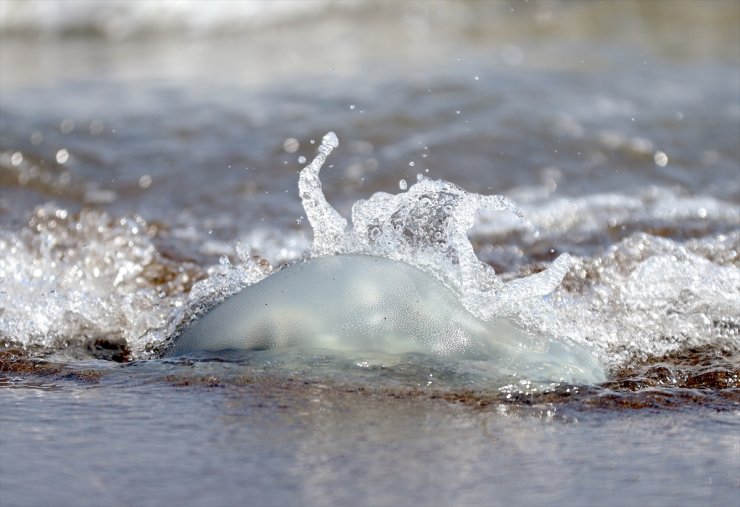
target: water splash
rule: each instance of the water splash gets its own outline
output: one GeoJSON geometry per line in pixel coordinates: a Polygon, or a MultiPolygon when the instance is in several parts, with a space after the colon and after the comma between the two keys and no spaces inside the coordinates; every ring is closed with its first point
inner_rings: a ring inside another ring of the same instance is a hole
{"type": "MultiPolygon", "coordinates": [[[[0,230],[0,339],[37,350],[68,353],[76,347],[83,352],[96,339],[123,343],[132,359],[152,357],[182,327],[221,301],[302,256],[319,257],[340,254],[370,254],[403,262],[424,270],[452,289],[465,308],[481,320],[505,316],[536,336],[552,336],[597,352],[601,361],[612,369],[676,352],[705,347],[740,355],[740,318],[736,301],[740,301],[738,208],[726,202],[694,199],[667,191],[636,201],[627,196],[560,201],[529,202],[525,210],[543,233],[536,242],[531,226],[508,198],[470,193],[453,184],[421,177],[398,194],[378,193],[353,205],[351,224],[328,203],[321,187],[320,169],[339,141],[330,133],[321,144],[318,155],[300,174],[299,189],[315,238],[310,248],[301,231],[250,229],[218,264],[207,267],[172,256],[172,242],[180,237],[174,229],[162,250],[160,226],[136,216],[115,217],[100,211],[85,211],[76,214],[50,204],[37,209],[19,231],[0,230]],[[565,246],[577,248],[576,238],[603,234],[605,239],[584,242],[591,248],[574,257],[563,255],[548,264],[540,254],[565,246]],[[467,234],[478,213],[484,214],[471,233],[488,261],[494,255],[511,256],[501,276],[476,256],[467,234]],[[637,231],[651,227],[664,234],[663,223],[682,225],[696,215],[702,222],[689,221],[688,240],[661,238],[637,231]],[[616,227],[619,241],[609,246],[616,227]]],[[[195,231],[188,241],[209,240],[195,231]]]]}
{"type": "Polygon", "coordinates": [[[341,254],[368,254],[405,262],[430,273],[454,290],[463,304],[472,314],[484,320],[512,314],[522,306],[552,292],[562,280],[572,263],[570,256],[563,253],[546,271],[503,284],[491,266],[479,260],[467,235],[480,211],[508,211],[531,227],[517,206],[508,198],[498,195],[483,195],[469,192],[447,181],[430,179],[419,174],[416,182],[404,192],[393,194],[378,192],[366,200],[358,200],[352,207],[352,229],[347,228],[348,222],[328,202],[322,190],[319,174],[327,156],[339,145],[336,135],[332,131],[324,136],[317,157],[300,173],[299,192],[309,221],[314,232],[314,239],[310,252],[313,257],[341,254]]]}
{"type": "Polygon", "coordinates": [[[152,242],[153,230],[141,217],[123,217],[116,220],[104,212],[84,211],[76,215],[48,204],[36,210],[25,228],[18,233],[1,232],[0,237],[0,337],[27,346],[63,349],[68,345],[85,347],[96,341],[119,342],[126,348],[141,353],[153,343],[163,341],[174,329],[174,323],[186,300],[185,293],[200,274],[195,266],[170,260],[160,254],[152,242]]]}
{"type": "Polygon", "coordinates": [[[740,350],[740,313],[737,306],[740,301],[740,272],[736,265],[740,242],[739,234],[680,245],[673,241],[641,233],[632,236],[613,246],[604,255],[579,261],[554,296],[553,303],[560,318],[559,336],[571,336],[576,342],[586,340],[602,351],[603,362],[614,367],[665,355],[677,351],[710,347],[732,354],[740,350]],[[722,258],[731,251],[731,258],[722,258]]]}

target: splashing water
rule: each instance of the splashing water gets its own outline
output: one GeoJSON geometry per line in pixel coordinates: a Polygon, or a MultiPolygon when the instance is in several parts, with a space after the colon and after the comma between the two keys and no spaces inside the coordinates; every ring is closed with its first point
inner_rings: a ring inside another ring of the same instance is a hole
{"type": "MultiPolygon", "coordinates": [[[[505,317],[535,335],[553,336],[595,352],[605,366],[614,369],[633,361],[656,357],[689,348],[713,347],[733,353],[738,347],[737,337],[740,321],[735,306],[740,297],[740,273],[732,264],[738,255],[734,254],[720,262],[710,257],[725,256],[740,239],[740,234],[721,235],[715,248],[708,239],[685,247],[641,233],[619,243],[602,257],[575,260],[568,254],[559,255],[546,269],[504,283],[491,266],[479,260],[467,235],[480,211],[508,211],[530,230],[535,229],[513,202],[502,196],[470,193],[449,182],[417,176],[417,182],[398,194],[377,193],[366,200],[359,200],[352,206],[352,225],[329,204],[323,192],[319,173],[328,156],[339,144],[335,133],[325,135],[314,160],[300,172],[299,193],[315,238],[306,256],[314,258],[346,254],[362,254],[382,257],[412,265],[432,275],[453,290],[465,309],[483,321],[505,317]]],[[[239,254],[244,264],[217,272],[217,276],[195,285],[190,306],[198,316],[236,291],[267,276],[271,270],[256,270],[246,251],[239,254]]]]}
{"type": "MultiPolygon", "coordinates": [[[[399,194],[377,193],[366,200],[358,200],[352,207],[352,227],[348,228],[348,220],[329,204],[323,192],[319,174],[327,158],[339,144],[336,134],[330,132],[324,136],[313,161],[300,172],[298,187],[303,206],[314,235],[313,242],[306,254],[307,258],[359,254],[381,257],[409,264],[433,276],[453,290],[462,305],[474,316],[485,321],[506,316],[537,335],[550,330],[542,325],[548,309],[541,299],[559,285],[573,261],[568,254],[561,255],[544,271],[506,283],[500,281],[492,267],[479,260],[467,235],[479,211],[508,211],[520,219],[526,227],[533,228],[513,202],[505,197],[497,195],[482,195],[466,191],[450,182],[432,180],[418,174],[417,182],[399,194]]],[[[256,283],[272,273],[272,266],[258,266],[250,257],[248,249],[238,246],[237,253],[241,263],[234,266],[224,257],[208,279],[195,284],[191,293],[188,308],[176,334],[209,310],[243,288],[256,283]]]]}
{"type": "MultiPolygon", "coordinates": [[[[603,368],[587,350],[521,331],[500,316],[522,306],[529,307],[563,280],[570,258],[562,255],[549,270],[505,284],[499,281],[491,267],[479,261],[467,236],[479,210],[509,211],[524,219],[514,204],[504,197],[472,194],[450,183],[418,177],[418,182],[406,191],[396,195],[378,193],[353,205],[351,230],[347,221],[326,200],[319,177],[320,169],[339,140],[332,131],[324,137],[315,159],[300,173],[299,190],[305,211],[315,234],[307,259],[228,299],[202,316],[205,305],[197,303],[199,320],[189,323],[164,353],[169,357],[193,354],[227,354],[297,345],[323,350],[355,352],[374,350],[383,354],[427,353],[451,359],[474,360],[486,365],[481,368],[498,379],[519,375],[542,382],[561,381],[591,383],[604,380],[603,368]],[[429,274],[439,279],[446,287],[428,278],[429,274]]],[[[232,293],[229,279],[221,293],[232,293]]],[[[208,294],[200,289],[192,294],[208,294]]]]}
{"type": "Polygon", "coordinates": [[[189,288],[198,271],[188,264],[178,264],[162,256],[152,242],[153,232],[141,217],[124,217],[117,220],[102,212],[84,211],[76,215],[48,204],[36,210],[25,229],[18,234],[3,232],[0,236],[0,277],[3,283],[0,304],[0,336],[7,340],[29,346],[50,348],[65,347],[67,342],[73,345],[87,345],[101,339],[111,342],[122,342],[128,348],[141,353],[152,343],[163,340],[174,330],[173,317],[179,314],[186,300],[183,291],[189,288]]]}
{"type": "MultiPolygon", "coordinates": [[[[326,201],[319,177],[322,166],[339,141],[331,132],[322,141],[317,156],[300,174],[299,193],[315,236],[312,245],[286,230],[275,236],[256,228],[236,244],[234,255],[207,269],[171,256],[161,246],[161,230],[138,217],[115,217],[94,210],[74,214],[50,204],[37,209],[20,232],[0,231],[0,339],[40,351],[83,356],[97,340],[122,343],[129,359],[157,357],[171,338],[219,302],[274,273],[273,267],[301,258],[319,258],[341,254],[362,254],[387,258],[419,268],[451,289],[465,309],[482,321],[506,317],[533,335],[552,336],[594,352],[611,371],[634,362],[706,346],[737,356],[740,322],[736,303],[740,298],[740,272],[736,267],[740,236],[736,231],[681,243],[636,232],[599,255],[576,258],[563,254],[547,266],[526,264],[524,273],[507,273],[502,281],[491,266],[479,260],[467,235],[481,210],[486,218],[471,231],[475,237],[503,238],[494,248],[517,249],[506,243],[511,231],[534,230],[513,202],[504,197],[474,194],[446,181],[434,181],[422,176],[398,194],[378,193],[353,205],[351,224],[326,201]],[[518,220],[516,225],[502,215],[496,230],[489,211],[505,211],[518,220]]],[[[564,209],[543,205],[529,213],[544,230],[545,241],[564,241],[546,224],[604,212],[598,203],[583,201],[570,217],[564,209]]],[[[718,220],[729,230],[737,221],[737,209],[728,207],[718,220]]]]}
{"type": "Polygon", "coordinates": [[[499,195],[482,195],[466,191],[447,181],[434,181],[419,174],[416,182],[405,192],[397,194],[377,193],[366,200],[358,200],[352,207],[352,228],[347,230],[347,221],[327,201],[322,191],[319,173],[327,157],[338,144],[337,136],[332,131],[323,138],[317,157],[300,173],[299,190],[306,214],[314,232],[314,241],[310,251],[312,256],[319,256],[356,253],[374,255],[408,263],[432,274],[455,291],[465,307],[478,318],[488,320],[496,316],[511,315],[517,308],[552,292],[560,283],[571,265],[571,257],[565,253],[555,260],[550,268],[540,273],[504,284],[497,277],[492,267],[479,260],[467,235],[479,211],[509,211],[526,223],[523,214],[511,200],[499,195]]]}

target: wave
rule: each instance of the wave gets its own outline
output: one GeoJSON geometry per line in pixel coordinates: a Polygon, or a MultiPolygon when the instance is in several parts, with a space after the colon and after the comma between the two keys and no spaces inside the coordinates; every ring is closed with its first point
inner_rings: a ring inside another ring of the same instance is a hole
{"type": "MultiPolygon", "coordinates": [[[[517,206],[502,196],[484,200],[449,183],[422,178],[400,194],[378,194],[354,204],[352,229],[324,200],[318,175],[319,159],[313,181],[307,171],[300,196],[318,213],[306,213],[318,232],[311,248],[299,232],[256,230],[238,240],[215,266],[180,258],[172,245],[184,240],[180,231],[152,224],[137,216],[116,216],[89,210],[74,214],[51,204],[38,208],[21,229],[0,231],[0,337],[41,354],[93,355],[107,344],[117,344],[127,359],[153,358],[184,322],[288,263],[309,254],[317,257],[345,252],[383,255],[421,268],[450,287],[471,312],[482,319],[503,315],[532,332],[559,337],[594,351],[612,371],[643,360],[701,347],[737,353],[740,322],[736,304],[740,297],[738,210],[706,197],[683,196],[669,190],[649,191],[640,196],[587,196],[567,202],[530,199],[521,207],[528,220],[517,217],[517,206]],[[573,245],[578,234],[609,236],[617,228],[623,237],[599,249],[591,242],[591,251],[556,257],[565,245],[573,245]],[[702,234],[684,239],[679,232],[696,217],[708,225],[702,234]],[[497,274],[488,262],[480,262],[465,232],[472,225],[469,234],[475,244],[489,241],[479,256],[503,266],[497,274]],[[480,205],[510,212],[486,215],[473,222],[480,205]],[[654,234],[629,229],[631,224],[653,224],[654,234]],[[660,230],[668,223],[673,230],[660,230]]],[[[216,248],[190,229],[208,252],[216,248]]],[[[323,156],[332,148],[325,144],[323,156]]]]}

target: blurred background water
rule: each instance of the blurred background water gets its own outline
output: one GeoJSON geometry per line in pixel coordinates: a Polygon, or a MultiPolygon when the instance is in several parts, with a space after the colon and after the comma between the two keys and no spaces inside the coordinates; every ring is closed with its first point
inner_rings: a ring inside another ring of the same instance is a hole
{"type": "Polygon", "coordinates": [[[371,2],[355,1],[83,1],[1,0],[0,19],[0,336],[4,343],[0,367],[0,504],[119,505],[215,504],[402,505],[594,504],[638,503],[646,505],[733,505],[740,486],[738,422],[740,292],[740,4],[732,0],[371,2]],[[275,265],[302,256],[312,237],[297,195],[297,174],[327,131],[335,130],[341,143],[322,173],[325,194],[346,217],[353,203],[377,191],[396,192],[401,178],[412,183],[417,173],[453,182],[472,192],[503,194],[517,201],[541,234],[535,236],[512,217],[482,214],[470,234],[478,255],[507,281],[540,270],[565,251],[579,260],[551,300],[560,320],[571,323],[571,337],[598,350],[609,366],[610,378],[603,386],[560,387],[549,393],[495,387],[440,369],[404,363],[390,370],[324,375],[320,362],[270,370],[270,358],[253,364],[144,361],[153,346],[167,339],[194,282],[221,272],[220,256],[238,263],[237,244],[275,265]],[[429,370],[443,378],[426,384],[429,370]]]}

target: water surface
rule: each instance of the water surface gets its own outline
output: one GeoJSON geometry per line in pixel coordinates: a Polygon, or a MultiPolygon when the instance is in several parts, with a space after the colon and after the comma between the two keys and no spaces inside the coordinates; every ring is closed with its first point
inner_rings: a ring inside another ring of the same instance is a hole
{"type": "Polygon", "coordinates": [[[520,2],[290,3],[212,3],[213,7],[110,3],[97,10],[85,2],[71,2],[63,12],[45,1],[0,3],[0,339],[0,503],[7,505],[164,505],[177,504],[334,505],[621,505],[734,505],[740,488],[740,441],[738,437],[740,292],[740,11],[736,2],[520,2]],[[326,353],[258,352],[235,361],[159,359],[157,352],[173,335],[194,294],[234,292],[252,266],[279,266],[305,255],[313,237],[297,191],[298,174],[330,129],[341,141],[320,175],[328,201],[347,218],[355,201],[414,184],[417,174],[452,182],[472,193],[504,195],[517,203],[532,225],[504,212],[481,213],[469,235],[477,254],[504,283],[543,271],[565,252],[576,260],[560,285],[528,314],[528,324],[593,351],[607,367],[608,381],[599,385],[536,384],[526,377],[498,383],[475,365],[415,356],[338,358],[326,353]]]}

